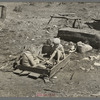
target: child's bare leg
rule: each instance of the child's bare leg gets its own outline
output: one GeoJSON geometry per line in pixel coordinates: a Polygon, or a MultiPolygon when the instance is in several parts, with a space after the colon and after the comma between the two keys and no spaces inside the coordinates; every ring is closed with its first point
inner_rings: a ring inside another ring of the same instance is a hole
{"type": "Polygon", "coordinates": [[[52,60],[55,55],[56,55],[57,51],[54,51],[49,60],[52,60]]]}
{"type": "Polygon", "coordinates": [[[57,53],[57,63],[59,63],[59,61],[62,55],[62,52],[58,50],[57,53]]]}

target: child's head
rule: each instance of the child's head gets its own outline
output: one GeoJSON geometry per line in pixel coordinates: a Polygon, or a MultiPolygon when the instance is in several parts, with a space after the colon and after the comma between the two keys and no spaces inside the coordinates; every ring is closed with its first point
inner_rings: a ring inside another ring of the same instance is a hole
{"type": "Polygon", "coordinates": [[[33,45],[26,45],[24,49],[26,50],[24,51],[30,51],[31,53],[35,53],[35,49],[33,45]]]}
{"type": "Polygon", "coordinates": [[[55,45],[59,45],[60,43],[60,39],[58,38],[54,38],[53,42],[55,45]]]}
{"type": "Polygon", "coordinates": [[[46,43],[49,45],[51,45],[51,40],[49,39],[47,39],[46,43]]]}

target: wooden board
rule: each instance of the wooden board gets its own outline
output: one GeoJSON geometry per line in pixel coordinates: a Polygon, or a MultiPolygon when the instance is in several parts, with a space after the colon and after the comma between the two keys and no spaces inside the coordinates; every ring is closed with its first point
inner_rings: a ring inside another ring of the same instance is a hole
{"type": "Polygon", "coordinates": [[[65,59],[61,60],[61,62],[51,68],[52,69],[47,68],[47,69],[36,68],[21,66],[19,66],[19,70],[21,70],[18,72],[16,73],[19,73],[21,76],[26,75],[27,75],[31,77],[35,77],[38,78],[41,74],[42,77],[47,76],[50,78],[51,78],[62,68],[66,66],[64,65],[68,65],[67,64],[70,60],[70,58],[71,54],[67,54],[69,55],[66,55],[65,59]],[[23,72],[20,71],[24,70],[23,72]],[[28,73],[29,72],[31,73],[28,73]]]}
{"type": "Polygon", "coordinates": [[[24,72],[20,73],[20,76],[26,76],[31,73],[28,71],[22,71],[24,72]]]}
{"type": "Polygon", "coordinates": [[[27,76],[32,77],[33,77],[37,78],[41,75],[38,73],[32,72],[27,76]]]}
{"type": "Polygon", "coordinates": [[[19,69],[15,69],[17,70],[13,71],[14,74],[21,74],[23,71],[19,69]]]}
{"type": "Polygon", "coordinates": [[[44,74],[45,75],[49,73],[49,69],[42,69],[38,67],[36,68],[29,67],[23,66],[19,66],[18,69],[26,71],[35,72],[35,73],[44,74]]]}
{"type": "Polygon", "coordinates": [[[70,60],[70,56],[72,54],[70,54],[68,55],[67,55],[65,59],[64,59],[59,63],[52,68],[49,74],[49,77],[51,78],[62,68],[66,66],[64,65],[68,65],[67,64],[70,60]]]}

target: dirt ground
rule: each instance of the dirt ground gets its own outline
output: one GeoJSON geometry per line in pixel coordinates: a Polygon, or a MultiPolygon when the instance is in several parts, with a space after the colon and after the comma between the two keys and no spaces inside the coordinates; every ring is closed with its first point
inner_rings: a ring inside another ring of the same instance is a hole
{"type": "Polygon", "coordinates": [[[100,68],[95,66],[94,65],[95,60],[81,60],[85,57],[94,56],[98,55],[99,51],[99,50],[94,49],[90,52],[88,52],[84,54],[76,53],[78,52],[72,54],[70,64],[66,65],[66,67],[56,74],[57,78],[56,79],[52,79],[49,83],[44,83],[44,81],[43,80],[39,78],[35,80],[36,79],[29,78],[25,76],[19,76],[12,73],[13,69],[12,67],[14,60],[11,61],[10,58],[19,54],[22,52],[24,46],[28,44],[32,44],[36,47],[38,47],[44,43],[49,37],[51,39],[58,34],[58,28],[65,27],[65,20],[59,19],[53,19],[48,26],[47,24],[50,18],[50,15],[61,13],[76,13],[76,15],[82,18],[82,21],[83,29],[87,29],[90,27],[85,22],[90,23],[93,29],[99,31],[100,27],[99,28],[100,23],[91,23],[93,22],[92,18],[97,18],[97,20],[100,16],[100,3],[94,3],[72,2],[41,2],[33,2],[29,3],[24,2],[14,3],[13,2],[9,3],[5,2],[6,3],[1,3],[7,7],[7,14],[6,18],[4,22],[0,22],[0,97],[34,97],[38,96],[51,97],[93,97],[92,94],[94,94],[99,93],[100,89],[100,68]],[[13,10],[17,7],[21,8],[22,9],[18,12],[13,10]],[[79,67],[83,67],[86,69],[84,70],[83,70],[79,67]],[[93,69],[90,69],[92,65],[93,69]]]}

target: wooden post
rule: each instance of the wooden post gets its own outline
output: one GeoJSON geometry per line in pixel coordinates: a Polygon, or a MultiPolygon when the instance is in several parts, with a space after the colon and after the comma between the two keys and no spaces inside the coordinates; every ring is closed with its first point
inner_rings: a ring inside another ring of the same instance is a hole
{"type": "Polygon", "coordinates": [[[6,7],[2,5],[0,5],[1,9],[1,18],[0,19],[4,20],[6,17],[6,7]]]}

